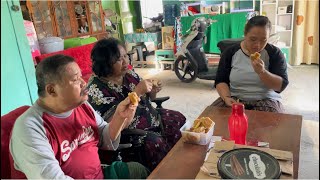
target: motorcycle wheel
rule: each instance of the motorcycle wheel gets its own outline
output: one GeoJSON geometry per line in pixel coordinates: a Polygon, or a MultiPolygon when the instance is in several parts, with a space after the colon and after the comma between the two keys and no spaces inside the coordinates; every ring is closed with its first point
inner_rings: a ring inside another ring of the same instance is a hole
{"type": "Polygon", "coordinates": [[[198,69],[193,66],[190,61],[186,57],[180,56],[175,62],[174,67],[175,73],[177,76],[182,82],[189,83],[193,81],[197,78],[198,73],[198,69]]]}

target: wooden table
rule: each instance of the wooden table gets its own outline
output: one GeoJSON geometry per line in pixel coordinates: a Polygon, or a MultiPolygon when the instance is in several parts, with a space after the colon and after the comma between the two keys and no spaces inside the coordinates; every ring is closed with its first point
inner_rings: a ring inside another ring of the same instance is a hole
{"type": "MultiPolygon", "coordinates": [[[[248,128],[247,139],[256,140],[270,143],[270,148],[275,149],[289,151],[293,152],[293,160],[294,178],[297,179],[298,177],[299,161],[300,143],[302,120],[302,116],[298,115],[283,114],[248,110],[244,111],[248,117],[248,128]]],[[[183,143],[181,139],[180,139],[167,155],[150,175],[147,179],[194,179],[199,171],[200,168],[204,161],[208,144],[204,146],[183,143]]],[[[228,127],[228,119],[231,113],[231,108],[223,108],[208,106],[199,117],[211,117],[215,122],[214,136],[222,136],[225,138],[229,138],[228,127]]]]}

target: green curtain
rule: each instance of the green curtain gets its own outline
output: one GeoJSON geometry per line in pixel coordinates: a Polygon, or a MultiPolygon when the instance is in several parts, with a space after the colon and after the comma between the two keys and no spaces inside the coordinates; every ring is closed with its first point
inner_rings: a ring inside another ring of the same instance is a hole
{"type": "Polygon", "coordinates": [[[203,48],[206,53],[220,53],[220,51],[217,46],[218,42],[224,39],[233,38],[242,38],[244,34],[244,29],[247,19],[247,12],[242,12],[238,13],[223,14],[215,15],[210,15],[206,14],[202,15],[189,16],[181,17],[181,26],[182,34],[185,35],[187,30],[190,28],[192,21],[196,18],[200,17],[211,18],[212,20],[216,20],[218,21],[214,23],[209,27],[207,29],[206,35],[207,37],[207,43],[203,45],[203,48]]]}

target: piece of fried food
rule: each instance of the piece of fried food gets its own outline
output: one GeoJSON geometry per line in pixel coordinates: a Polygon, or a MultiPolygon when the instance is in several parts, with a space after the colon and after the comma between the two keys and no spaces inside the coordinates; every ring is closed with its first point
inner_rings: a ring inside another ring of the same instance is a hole
{"type": "Polygon", "coordinates": [[[184,142],[194,143],[198,143],[200,140],[201,139],[200,134],[196,134],[192,133],[194,134],[186,134],[183,139],[184,142]]]}
{"type": "Polygon", "coordinates": [[[250,55],[250,59],[253,61],[259,59],[261,56],[261,54],[257,52],[255,52],[255,53],[250,55]]]}
{"type": "Polygon", "coordinates": [[[197,118],[194,122],[192,127],[194,128],[194,129],[199,127],[201,125],[201,121],[198,119],[197,118]]]}
{"type": "Polygon", "coordinates": [[[213,121],[208,117],[203,117],[202,119],[201,117],[201,122],[206,129],[210,129],[210,128],[213,123],[213,121]]]}
{"type": "Polygon", "coordinates": [[[193,132],[200,133],[205,133],[206,128],[202,126],[199,127],[194,129],[193,132]]]}
{"type": "Polygon", "coordinates": [[[152,80],[153,86],[158,86],[159,80],[154,79],[152,80]]]}
{"type": "Polygon", "coordinates": [[[138,94],[137,96],[136,92],[132,92],[128,93],[128,96],[130,100],[133,105],[138,105],[139,99],[138,94]]]}
{"type": "Polygon", "coordinates": [[[208,117],[203,117],[199,119],[197,119],[195,120],[192,127],[190,128],[190,132],[203,133],[207,133],[210,129],[212,126],[214,122],[208,117]]]}

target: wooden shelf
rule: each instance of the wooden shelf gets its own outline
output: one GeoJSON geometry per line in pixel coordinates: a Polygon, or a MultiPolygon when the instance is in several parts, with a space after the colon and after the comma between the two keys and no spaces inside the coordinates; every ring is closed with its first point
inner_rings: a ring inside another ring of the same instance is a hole
{"type": "Polygon", "coordinates": [[[76,19],[87,19],[87,16],[79,16],[81,17],[76,17],[76,19]]]}
{"type": "Polygon", "coordinates": [[[50,21],[34,21],[34,24],[49,23],[53,23],[50,21]]]}
{"type": "Polygon", "coordinates": [[[274,45],[277,47],[281,49],[282,48],[290,48],[292,47],[285,45],[287,46],[282,46],[274,45]]]}
{"type": "Polygon", "coordinates": [[[278,16],[291,15],[294,13],[285,13],[283,14],[277,14],[278,16]]]}
{"type": "Polygon", "coordinates": [[[89,36],[92,35],[88,32],[84,33],[79,33],[78,31],[77,36],[78,37],[89,36]]]}
{"type": "Polygon", "coordinates": [[[261,0],[261,3],[264,4],[276,4],[276,0],[261,0]]]}
{"type": "Polygon", "coordinates": [[[279,44],[281,46],[275,46],[282,48],[291,48],[292,46],[293,33],[294,19],[295,11],[294,13],[295,5],[295,0],[260,0],[260,12],[261,14],[265,13],[266,15],[270,20],[272,24],[272,33],[276,33],[280,35],[279,44]],[[290,4],[292,7],[292,12],[288,13],[287,12],[286,10],[279,11],[280,6],[281,7],[288,7],[290,4]]]}
{"type": "MultiPolygon", "coordinates": [[[[40,36],[44,33],[49,33],[53,36],[58,36],[64,38],[71,38],[80,36],[91,35],[95,35],[101,32],[93,31],[94,28],[92,22],[93,18],[90,17],[95,16],[90,12],[94,10],[89,4],[92,2],[88,0],[80,1],[80,3],[72,1],[64,1],[60,0],[56,2],[61,2],[63,6],[67,8],[67,12],[64,14],[59,13],[55,11],[56,5],[55,3],[50,3],[46,1],[40,1],[36,4],[31,3],[31,6],[24,12],[29,15],[33,20],[35,19],[38,21],[33,21],[36,29],[38,35],[40,36]],[[78,33],[80,21],[86,21],[89,29],[87,33],[78,33]],[[46,12],[50,12],[50,19],[48,22],[47,14],[44,18],[44,22],[41,21],[42,19],[34,15],[37,14],[43,14],[44,10],[46,12]],[[79,14],[76,12],[75,7],[77,4],[82,6],[83,12],[79,14]],[[61,17],[65,26],[59,24],[61,17]],[[67,34],[63,33],[63,29],[69,33],[67,34]],[[72,33],[70,35],[69,31],[70,29],[72,33]],[[39,8],[41,4],[42,8],[39,8]],[[42,5],[47,5],[43,7],[42,5]]],[[[94,7],[98,8],[95,12],[99,14],[97,18],[96,22],[102,25],[104,25],[103,13],[101,0],[95,0],[96,3],[94,7]]],[[[105,30],[105,26],[96,28],[104,32],[105,30]]]]}
{"type": "Polygon", "coordinates": [[[293,30],[277,30],[277,32],[281,33],[282,32],[291,32],[293,30]]]}

